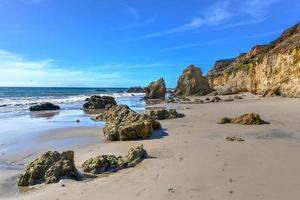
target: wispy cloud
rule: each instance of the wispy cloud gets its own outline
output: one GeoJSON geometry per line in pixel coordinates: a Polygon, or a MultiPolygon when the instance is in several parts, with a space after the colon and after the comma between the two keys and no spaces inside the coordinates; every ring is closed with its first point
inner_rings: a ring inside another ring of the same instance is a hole
{"type": "Polygon", "coordinates": [[[128,30],[129,30],[138,28],[146,26],[151,24],[155,22],[157,18],[158,17],[154,16],[152,17],[140,22],[134,23],[127,25],[116,28],[110,29],[105,32],[117,31],[128,30]]]}
{"type": "Polygon", "coordinates": [[[209,45],[229,45],[228,41],[233,40],[239,40],[244,39],[257,38],[270,36],[275,35],[281,33],[281,31],[271,31],[273,32],[269,32],[257,34],[247,36],[238,38],[237,37],[233,38],[228,38],[217,40],[208,41],[196,43],[190,44],[185,44],[181,45],[173,46],[166,48],[165,48],[160,51],[170,51],[183,49],[192,48],[209,45]]]}
{"type": "Polygon", "coordinates": [[[221,29],[231,28],[235,27],[248,25],[262,22],[266,19],[267,11],[267,7],[278,1],[279,0],[267,0],[263,1],[259,0],[223,0],[225,1],[220,1],[214,4],[210,7],[205,10],[201,16],[194,17],[191,21],[185,24],[169,29],[161,31],[150,33],[130,39],[122,40],[120,42],[134,41],[152,38],[184,32],[191,31],[199,30],[199,28],[209,28],[223,25],[222,26],[221,29]],[[241,18],[248,18],[248,20],[236,22],[232,22],[233,19],[238,19],[241,18]]]}
{"type": "Polygon", "coordinates": [[[0,86],[83,86],[97,86],[110,87],[123,85],[124,86],[129,86],[138,81],[133,78],[139,73],[145,73],[142,71],[137,69],[149,69],[162,67],[175,66],[165,62],[145,63],[140,63],[129,64],[124,63],[87,66],[60,66],[54,59],[40,60],[34,60],[26,59],[24,56],[0,49],[0,86]]]}

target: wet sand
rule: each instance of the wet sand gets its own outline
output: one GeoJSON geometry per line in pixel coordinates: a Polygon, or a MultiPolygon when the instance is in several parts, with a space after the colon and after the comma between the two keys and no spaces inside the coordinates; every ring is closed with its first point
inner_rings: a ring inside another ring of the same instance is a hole
{"type": "MultiPolygon", "coordinates": [[[[164,130],[156,131],[149,140],[119,142],[99,143],[74,147],[76,164],[79,170],[82,162],[90,157],[100,154],[112,154],[125,155],[129,147],[139,144],[143,144],[151,158],[145,160],[134,168],[126,169],[105,177],[78,182],[70,180],[64,181],[65,187],[61,187],[60,183],[41,186],[31,191],[21,194],[17,193],[11,194],[12,189],[3,184],[3,170],[1,170],[1,200],[10,197],[18,199],[111,199],[193,199],[224,200],[241,199],[246,200],[261,199],[266,200],[299,199],[300,177],[299,173],[300,165],[299,155],[300,149],[300,99],[278,98],[263,98],[259,100],[252,96],[231,102],[226,102],[202,104],[167,104],[167,106],[176,107],[178,111],[186,114],[185,118],[166,120],[161,121],[164,130]],[[236,116],[247,112],[256,112],[265,120],[271,123],[257,126],[246,126],[229,124],[223,125],[217,123],[219,119],[225,116],[236,116]],[[243,137],[245,142],[228,142],[223,138],[234,135],[243,137]]],[[[42,139],[48,140],[52,138],[69,137],[76,137],[72,134],[77,130],[66,129],[56,134],[51,134],[42,139]]],[[[87,135],[96,135],[102,130],[90,128],[80,130],[76,135],[79,137],[87,135]]],[[[11,181],[17,169],[9,173],[4,173],[7,179],[11,181]]],[[[24,159],[28,162],[32,157],[24,159]]]]}

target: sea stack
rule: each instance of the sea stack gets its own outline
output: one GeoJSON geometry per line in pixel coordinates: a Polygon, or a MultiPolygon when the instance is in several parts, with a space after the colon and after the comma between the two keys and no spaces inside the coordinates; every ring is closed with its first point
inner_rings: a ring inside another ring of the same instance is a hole
{"type": "Polygon", "coordinates": [[[199,68],[194,65],[189,65],[183,72],[183,74],[179,77],[175,91],[175,95],[177,96],[181,96],[200,95],[205,95],[213,91],[209,84],[206,78],[202,76],[202,72],[200,68],[199,68]]]}
{"type": "Polygon", "coordinates": [[[242,54],[233,59],[218,61],[208,74],[208,78],[211,86],[215,88],[222,86],[236,90],[239,92],[249,92],[266,96],[273,96],[300,97],[300,22],[294,26],[288,29],[278,38],[272,42],[266,45],[258,45],[253,47],[248,53],[242,54]]]}
{"type": "Polygon", "coordinates": [[[165,82],[163,78],[160,78],[159,80],[151,82],[148,86],[144,88],[145,94],[145,98],[148,99],[164,99],[166,94],[166,87],[165,82]]]}

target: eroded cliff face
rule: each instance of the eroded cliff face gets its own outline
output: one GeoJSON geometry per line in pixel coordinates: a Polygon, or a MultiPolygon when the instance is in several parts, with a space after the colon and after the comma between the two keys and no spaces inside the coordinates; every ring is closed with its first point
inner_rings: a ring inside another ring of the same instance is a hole
{"type": "Polygon", "coordinates": [[[252,48],[251,51],[246,54],[242,54],[234,59],[222,61],[218,61],[214,67],[208,73],[208,78],[211,86],[214,87],[223,86],[234,87],[238,89],[238,91],[246,91],[267,96],[273,96],[278,95],[290,97],[300,97],[300,22],[294,26],[286,30],[279,38],[267,45],[259,45],[252,48]]]}

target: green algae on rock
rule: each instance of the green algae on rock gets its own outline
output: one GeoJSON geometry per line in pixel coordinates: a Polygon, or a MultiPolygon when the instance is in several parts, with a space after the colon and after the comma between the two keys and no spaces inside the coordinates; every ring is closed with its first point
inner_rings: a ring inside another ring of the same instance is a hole
{"type": "Polygon", "coordinates": [[[93,174],[97,175],[98,174],[106,173],[115,172],[122,169],[135,166],[139,163],[144,159],[148,157],[146,150],[144,150],[143,145],[140,145],[134,148],[130,148],[127,155],[124,158],[120,156],[110,155],[100,155],[93,158],[91,158],[87,160],[82,164],[82,168],[84,172],[93,174]]]}
{"type": "Polygon", "coordinates": [[[38,158],[33,161],[26,167],[24,172],[18,176],[18,186],[29,186],[45,182],[46,184],[58,182],[62,176],[77,177],[77,170],[74,163],[74,151],[65,151],[61,153],[54,151],[48,151],[38,158]]]}
{"type": "Polygon", "coordinates": [[[249,125],[256,125],[265,124],[269,124],[269,123],[261,119],[261,118],[258,114],[254,113],[248,113],[234,118],[230,118],[226,117],[222,118],[219,122],[219,124],[223,124],[230,123],[234,124],[249,125]]]}

